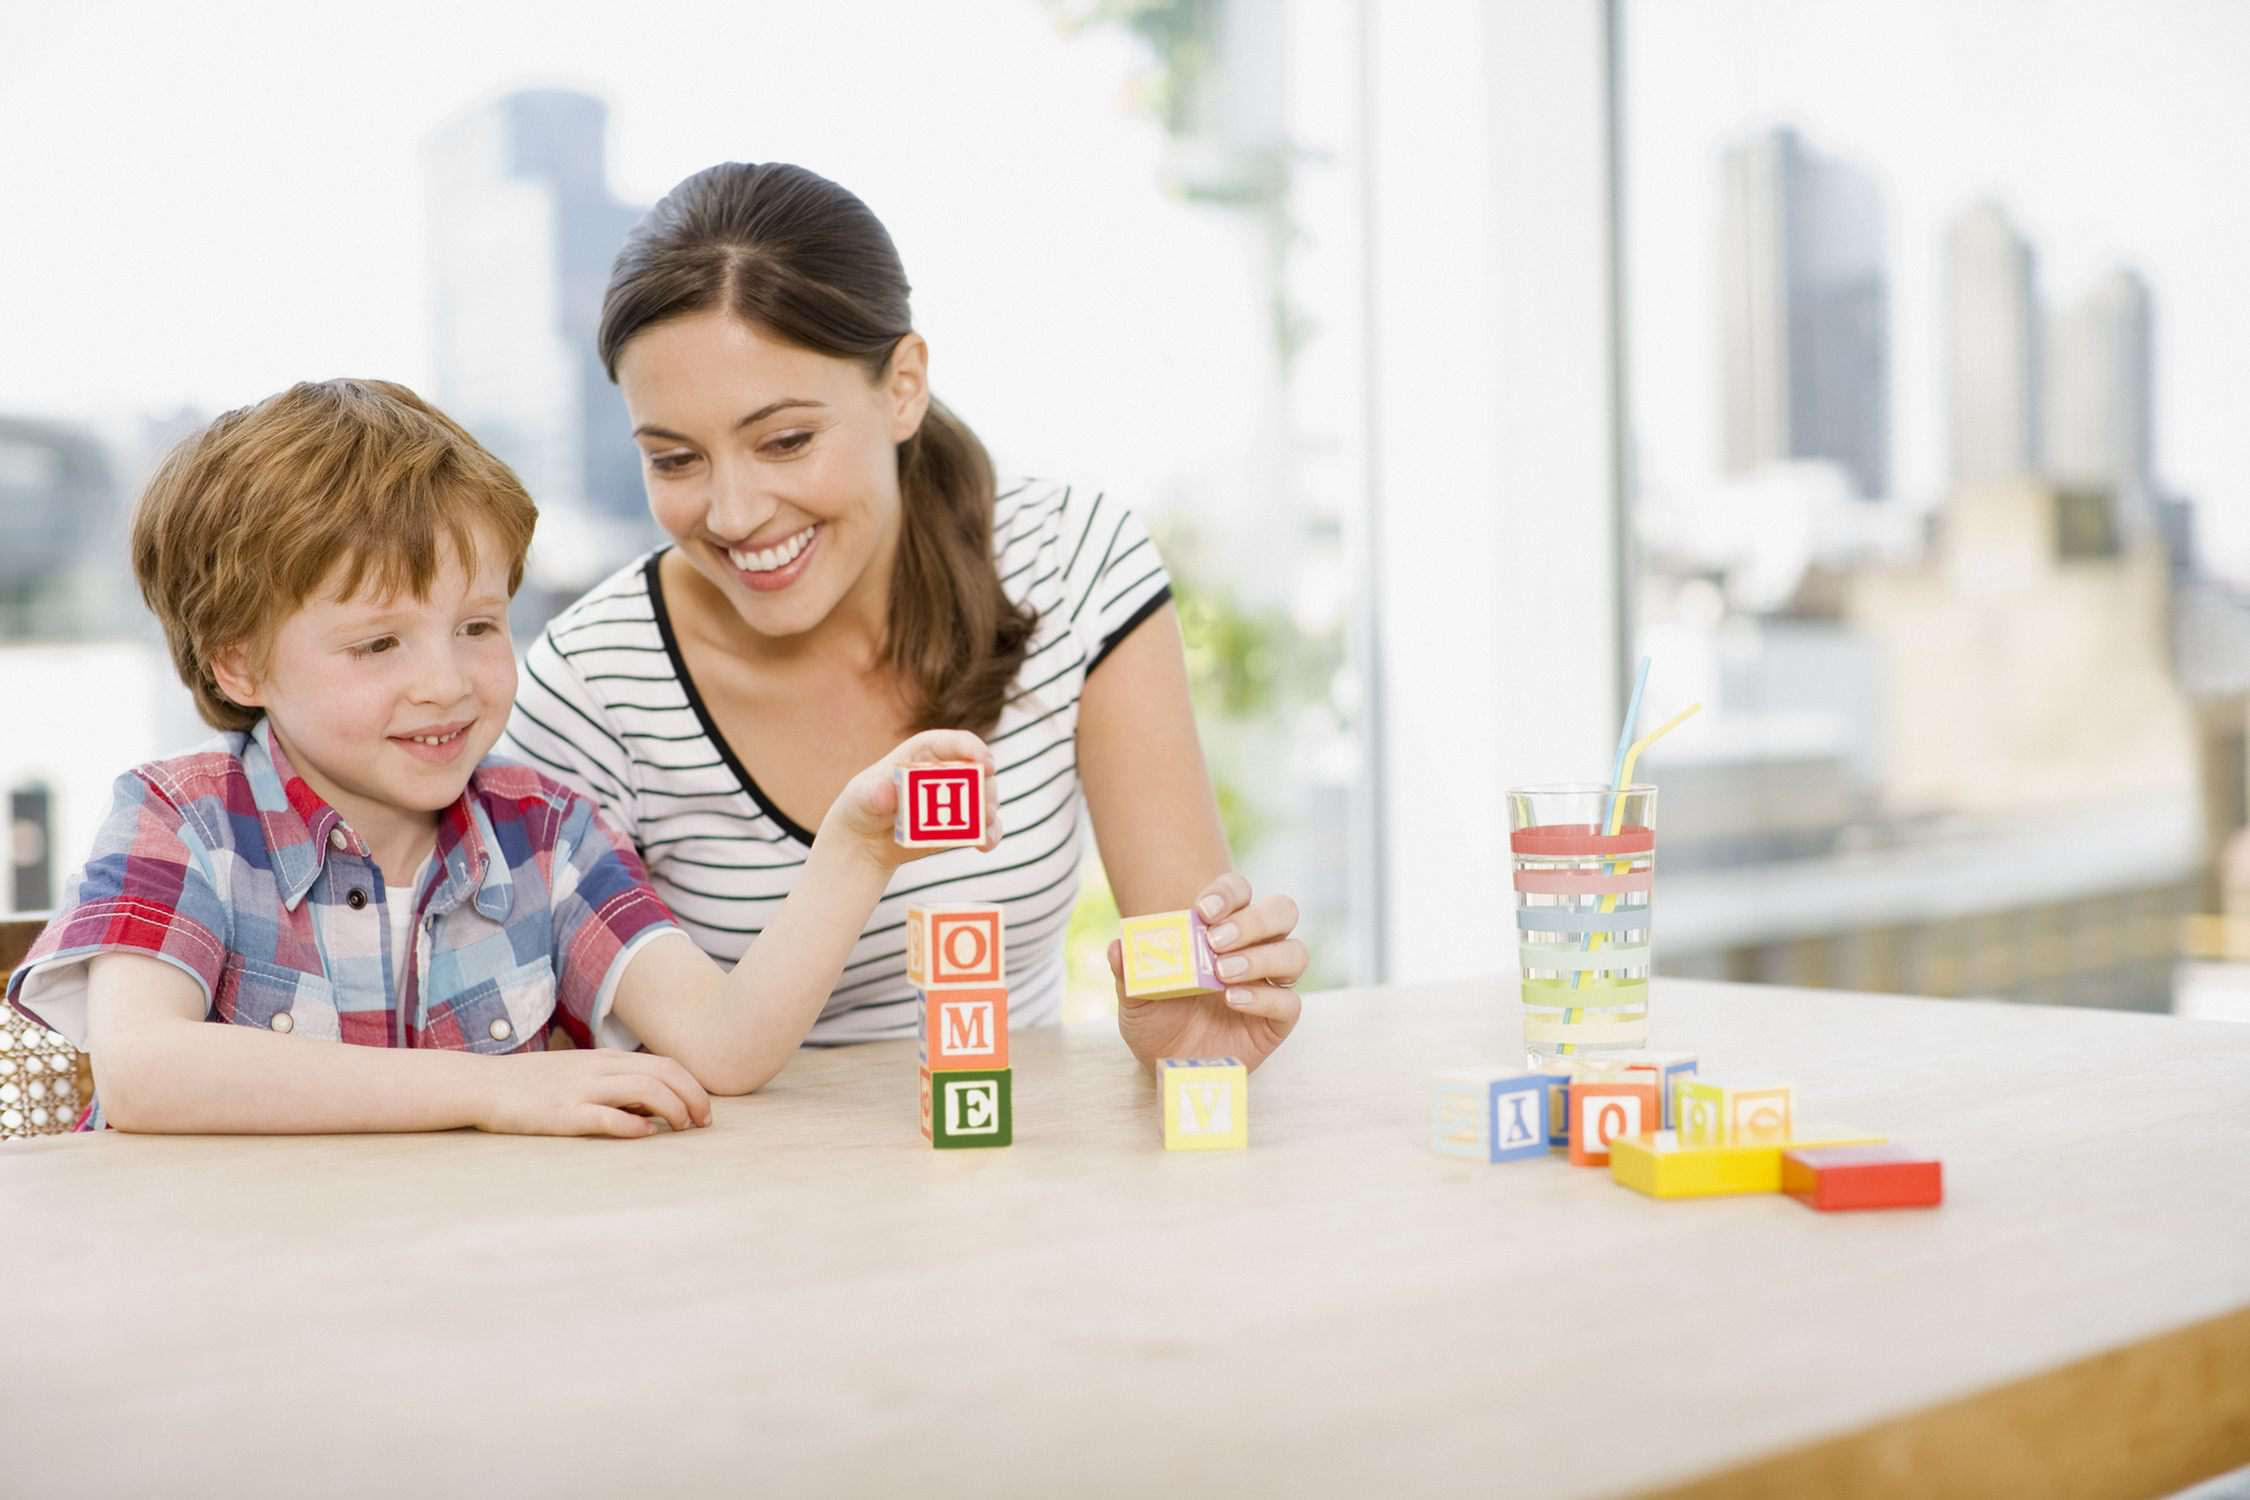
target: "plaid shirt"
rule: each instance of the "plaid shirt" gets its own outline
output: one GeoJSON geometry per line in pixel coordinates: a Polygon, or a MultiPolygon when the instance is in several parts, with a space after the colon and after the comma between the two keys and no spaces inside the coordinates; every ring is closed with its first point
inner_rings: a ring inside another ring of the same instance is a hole
{"type": "MultiPolygon", "coordinates": [[[[250,733],[229,733],[192,753],[143,765],[121,776],[91,856],[69,883],[62,906],[11,979],[7,998],[19,1012],[83,1045],[86,1033],[86,960],[103,952],[138,952],[181,968],[203,988],[209,1020],[269,1029],[309,1040],[500,1053],[541,1050],[557,1026],[578,1046],[637,1044],[604,1013],[630,948],[673,925],[633,849],[600,820],[591,801],[527,767],[490,757],[474,770],[462,797],[440,814],[433,861],[416,891],[390,890],[365,844],[294,770],[263,719],[250,733]],[[395,976],[387,909],[397,899],[414,903],[413,962],[395,976]]],[[[99,1124],[98,1105],[80,1128],[99,1124]]]]}

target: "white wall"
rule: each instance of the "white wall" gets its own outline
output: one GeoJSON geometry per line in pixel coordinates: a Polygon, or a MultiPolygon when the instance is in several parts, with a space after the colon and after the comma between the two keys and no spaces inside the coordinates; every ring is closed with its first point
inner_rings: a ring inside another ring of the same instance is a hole
{"type": "Polygon", "coordinates": [[[1510,960],[1504,788],[1523,781],[1606,778],[1616,733],[1616,599],[1605,246],[1602,8],[1589,0],[1433,0],[1408,6],[1369,5],[1371,483],[1379,680],[1386,977],[1400,982],[1503,970],[1510,960]]]}

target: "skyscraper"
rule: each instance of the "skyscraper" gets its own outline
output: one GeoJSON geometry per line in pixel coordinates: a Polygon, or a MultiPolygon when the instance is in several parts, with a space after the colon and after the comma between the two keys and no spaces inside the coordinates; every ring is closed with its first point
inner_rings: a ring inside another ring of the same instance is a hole
{"type": "Polygon", "coordinates": [[[558,89],[515,92],[474,108],[433,132],[424,152],[430,218],[439,403],[516,470],[537,503],[636,520],[644,510],[638,463],[620,398],[599,364],[594,339],[609,267],[641,211],[610,196],[605,169],[606,105],[599,98],[558,89]]]}
{"type": "Polygon", "coordinates": [[[1956,485],[2017,478],[2036,471],[2040,461],[2039,410],[2041,402],[2040,331],[2034,253],[1998,205],[1987,202],[1972,207],[1954,221],[1947,236],[1947,388],[1951,475],[1956,485]]]}
{"type": "Polygon", "coordinates": [[[2157,524],[2153,449],[2153,321],[2151,296],[2144,280],[2128,268],[2111,271],[2075,303],[2057,313],[2052,324],[2044,422],[2049,472],[2062,485],[2107,491],[2111,496],[2120,533],[2128,539],[2145,536],[2157,524]]]}
{"type": "Polygon", "coordinates": [[[1793,130],[1781,127],[1728,150],[1723,157],[1722,242],[1720,256],[1724,468],[1737,475],[1783,459],[1827,459],[1844,467],[1862,497],[1881,497],[1889,488],[1888,289],[1884,265],[1882,199],[1871,175],[1808,150],[1793,130]]]}

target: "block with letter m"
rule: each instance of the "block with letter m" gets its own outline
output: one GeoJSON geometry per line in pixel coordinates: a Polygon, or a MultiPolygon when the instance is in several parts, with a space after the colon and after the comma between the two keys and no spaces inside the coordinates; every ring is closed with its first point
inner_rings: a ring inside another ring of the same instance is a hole
{"type": "Polygon", "coordinates": [[[1008,991],[1002,987],[975,989],[950,989],[923,992],[918,1008],[918,1055],[923,1066],[933,1071],[1009,1068],[1008,991]]]}

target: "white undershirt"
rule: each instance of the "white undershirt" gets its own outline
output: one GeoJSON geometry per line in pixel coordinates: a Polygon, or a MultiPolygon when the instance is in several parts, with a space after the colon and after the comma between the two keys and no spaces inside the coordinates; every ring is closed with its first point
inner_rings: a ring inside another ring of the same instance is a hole
{"type": "Polygon", "coordinates": [[[415,925],[415,895],[435,861],[434,851],[424,861],[411,882],[402,887],[389,887],[386,892],[395,1003],[404,1005],[406,980],[413,962],[415,925]]]}

